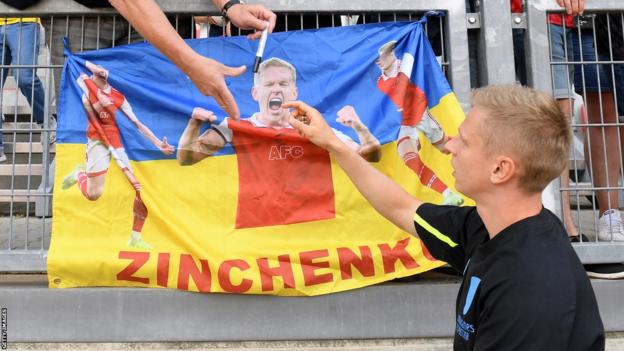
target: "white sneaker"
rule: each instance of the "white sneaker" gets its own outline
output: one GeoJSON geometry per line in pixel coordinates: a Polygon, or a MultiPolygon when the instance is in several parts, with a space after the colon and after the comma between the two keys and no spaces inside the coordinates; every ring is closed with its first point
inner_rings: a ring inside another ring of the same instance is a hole
{"type": "Polygon", "coordinates": [[[620,214],[619,210],[615,209],[610,209],[601,216],[599,220],[599,226],[598,237],[599,241],[611,241],[624,242],[624,228],[620,214]]]}
{"type": "Polygon", "coordinates": [[[6,162],[7,158],[3,150],[0,150],[0,163],[6,162]]]}
{"type": "Polygon", "coordinates": [[[56,141],[56,135],[57,123],[56,118],[52,117],[50,117],[49,128],[53,130],[50,132],[49,133],[49,144],[51,145],[55,143],[56,141]]]}

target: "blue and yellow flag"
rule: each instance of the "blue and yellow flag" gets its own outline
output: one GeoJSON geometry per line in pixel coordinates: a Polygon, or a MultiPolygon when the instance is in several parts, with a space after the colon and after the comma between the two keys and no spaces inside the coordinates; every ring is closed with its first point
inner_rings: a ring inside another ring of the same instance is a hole
{"type": "Polygon", "coordinates": [[[287,122],[288,111],[280,107],[283,102],[298,99],[312,105],[322,113],[337,134],[346,144],[421,200],[435,203],[460,204],[465,200],[456,192],[444,144],[449,135],[455,135],[464,115],[425,36],[421,22],[387,23],[270,34],[260,70],[255,76],[250,70],[258,43],[242,37],[189,40],[189,44],[196,52],[230,66],[248,65],[246,73],[226,81],[241,110],[241,120],[229,119],[214,100],[201,94],[183,73],[147,43],[67,55],[59,107],[53,234],[48,260],[49,286],[55,288],[86,286],[132,286],[173,288],[192,291],[287,295],[316,295],[353,289],[426,271],[444,264],[432,258],[418,239],[402,231],[380,216],[365,200],[329,154],[295,133],[287,122]]]}

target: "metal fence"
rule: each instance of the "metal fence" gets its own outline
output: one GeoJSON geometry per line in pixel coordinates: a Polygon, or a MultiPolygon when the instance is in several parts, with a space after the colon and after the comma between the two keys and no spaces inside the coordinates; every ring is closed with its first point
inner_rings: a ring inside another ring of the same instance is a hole
{"type": "Polygon", "coordinates": [[[527,74],[528,84],[536,88],[553,93],[563,110],[570,118],[574,133],[569,173],[554,184],[559,191],[561,206],[558,211],[570,231],[574,231],[573,226],[583,235],[580,243],[575,244],[575,249],[584,263],[599,263],[624,262],[624,229],[619,219],[622,191],[622,151],[621,124],[624,120],[624,72],[624,60],[621,56],[624,14],[622,1],[612,0],[599,0],[588,2],[584,15],[567,23],[560,9],[554,1],[528,0],[526,11],[527,28],[526,33],[527,74]],[[551,24],[555,16],[563,25],[551,24]]]}
{"type": "MultiPolygon", "coordinates": [[[[4,78],[10,68],[9,77],[0,93],[0,102],[4,119],[2,127],[6,162],[0,164],[0,272],[45,272],[45,263],[50,237],[55,144],[50,142],[54,137],[56,102],[63,60],[62,37],[69,37],[72,51],[94,50],[143,40],[113,9],[88,9],[70,0],[45,0],[22,12],[0,4],[0,15],[7,19],[17,17],[38,17],[40,45],[27,46],[18,41],[16,51],[28,50],[38,57],[35,63],[26,64],[2,61],[0,67],[4,78]],[[37,73],[44,93],[42,114],[30,107],[38,97],[33,72],[37,73]],[[21,90],[18,83],[25,75],[29,79],[21,90]]],[[[527,14],[510,15],[508,2],[482,0],[476,13],[466,13],[466,0],[398,0],[381,2],[364,0],[342,1],[320,0],[266,0],[261,2],[278,13],[277,31],[285,31],[375,22],[419,19],[425,11],[439,10],[445,13],[443,18],[429,20],[427,26],[428,35],[452,86],[464,109],[468,109],[472,75],[473,84],[511,83],[515,81],[512,28],[526,28],[526,51],[529,84],[541,90],[552,91],[552,81],[542,77],[551,76],[551,66],[564,65],[572,69],[580,64],[572,60],[553,61],[549,44],[546,11],[557,11],[555,0],[527,0],[527,14]],[[469,36],[474,44],[470,55],[469,36]]],[[[622,183],[600,188],[585,177],[593,165],[585,156],[573,154],[570,171],[574,178],[569,187],[562,187],[555,181],[549,191],[571,198],[571,215],[580,231],[588,235],[589,240],[574,245],[583,262],[624,262],[624,244],[597,240],[595,234],[599,224],[596,198],[599,190],[610,190],[621,193],[622,183]]],[[[219,15],[209,0],[178,1],[164,0],[159,2],[180,34],[188,39],[201,35],[220,35],[227,30],[214,23],[209,30],[197,16],[219,15]]],[[[589,5],[591,10],[617,10],[617,0],[594,0],[589,5]]],[[[586,132],[588,128],[616,127],[620,122],[589,123],[583,120],[574,124],[575,128],[586,132]]],[[[567,211],[561,211],[562,197],[550,196],[549,207],[566,216],[567,211]]],[[[6,38],[6,24],[0,27],[0,38],[6,38]]],[[[23,22],[17,24],[20,34],[25,28],[23,22]]],[[[245,34],[233,27],[232,35],[245,34]]],[[[611,57],[609,64],[620,63],[611,57]]]]}
{"type": "MultiPolygon", "coordinates": [[[[14,85],[7,84],[0,94],[5,121],[2,127],[7,162],[0,165],[0,271],[23,272],[45,271],[45,260],[50,241],[52,189],[54,173],[54,144],[49,142],[55,127],[54,119],[63,59],[62,37],[68,37],[72,51],[94,50],[143,40],[113,9],[88,9],[68,0],[62,1],[44,1],[24,11],[17,11],[0,4],[0,16],[13,17],[38,17],[43,29],[40,46],[35,47],[18,44],[17,50],[39,50],[38,60],[34,64],[20,65],[3,61],[0,68],[11,68],[14,76],[36,70],[45,92],[45,117],[42,123],[36,123],[39,116],[30,108],[32,99],[24,99],[14,85]]],[[[460,101],[467,107],[469,96],[469,76],[464,1],[395,1],[388,3],[361,1],[342,2],[297,0],[293,1],[262,1],[279,15],[276,32],[364,23],[419,19],[425,11],[440,10],[445,12],[445,17],[429,20],[426,29],[435,50],[460,101]]],[[[159,1],[171,22],[183,37],[192,38],[202,32],[197,25],[198,16],[219,15],[209,0],[195,1],[159,1]]],[[[225,33],[225,28],[213,28],[207,32],[218,35],[225,33]]],[[[233,27],[232,35],[246,34],[233,27]]],[[[25,21],[17,24],[21,32],[25,26],[25,21]]],[[[30,88],[36,84],[30,73],[30,88]]],[[[33,88],[26,92],[34,98],[33,88]]]]}

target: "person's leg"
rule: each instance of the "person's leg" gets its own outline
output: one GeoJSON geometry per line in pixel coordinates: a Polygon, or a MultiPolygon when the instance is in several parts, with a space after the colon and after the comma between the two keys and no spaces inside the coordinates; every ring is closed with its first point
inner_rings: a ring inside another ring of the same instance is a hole
{"type": "MultiPolygon", "coordinates": [[[[568,120],[572,120],[572,105],[574,101],[572,97],[573,93],[572,89],[573,79],[572,71],[570,65],[552,65],[552,77],[554,97],[557,101],[560,108],[568,120]]],[[[568,62],[573,59],[572,40],[571,34],[569,30],[561,26],[550,24],[549,30],[551,49],[551,62],[568,62]]],[[[578,236],[578,231],[572,217],[570,207],[569,192],[563,190],[562,194],[562,220],[569,236],[574,237],[578,236]]],[[[562,188],[569,188],[569,167],[566,166],[560,177],[562,188]]]]}
{"type": "MultiPolygon", "coordinates": [[[[579,233],[575,223],[572,217],[572,214],[570,206],[570,193],[567,191],[562,191],[562,206],[563,222],[569,237],[578,237],[579,233]]],[[[574,101],[571,99],[557,99],[558,104],[565,116],[571,119],[571,105],[574,101]]],[[[561,188],[569,188],[570,184],[569,173],[569,168],[566,164],[566,166],[560,177],[561,183],[561,188]]]]}
{"type": "MultiPolygon", "coordinates": [[[[13,35],[7,36],[11,50],[13,64],[20,65],[36,65],[39,51],[39,25],[36,23],[19,23],[8,26],[13,35]]],[[[32,108],[33,121],[39,124],[43,124],[44,118],[44,111],[45,95],[42,83],[36,74],[36,68],[16,68],[14,73],[17,83],[22,93],[26,98],[32,108]]]]}
{"type": "MultiPolygon", "coordinates": [[[[621,166],[618,143],[618,127],[610,127],[594,127],[589,129],[589,142],[587,146],[591,159],[592,180],[596,188],[617,188],[619,173],[621,166]]],[[[619,210],[618,190],[604,190],[595,192],[599,207],[600,219],[598,237],[600,241],[624,241],[624,228],[622,228],[621,216],[619,210]]],[[[589,102],[587,107],[589,123],[608,124],[613,123],[617,120],[615,110],[613,93],[587,93],[589,102]]]]}
{"type": "MultiPolygon", "coordinates": [[[[6,41],[7,32],[6,30],[8,26],[4,25],[0,27],[0,56],[2,68],[0,68],[0,92],[3,92],[3,87],[7,77],[9,71],[8,67],[11,63],[11,58],[10,49],[7,45],[7,39],[6,41]]],[[[0,115],[0,163],[5,162],[7,158],[4,152],[3,138],[2,129],[3,117],[4,116],[0,115]]],[[[2,100],[3,94],[0,94],[0,114],[2,114],[2,100]]]]}
{"type": "Polygon", "coordinates": [[[99,141],[89,139],[86,146],[86,166],[82,164],[77,165],[64,179],[62,185],[62,189],[68,189],[77,183],[81,192],[86,199],[93,201],[97,200],[103,194],[106,176],[107,171],[110,163],[110,151],[99,141]]]}
{"type": "Polygon", "coordinates": [[[411,169],[417,176],[423,185],[441,194],[443,197],[441,204],[448,205],[460,205],[463,203],[463,199],[458,195],[451,191],[446,184],[439,179],[432,169],[423,163],[418,153],[419,146],[418,143],[418,138],[412,138],[408,136],[400,136],[400,138],[397,142],[397,150],[399,155],[407,167],[411,169]]]}
{"type": "MultiPolygon", "coordinates": [[[[617,105],[616,109],[618,116],[618,120],[620,124],[624,123],[624,64],[615,64],[614,67],[615,87],[616,91],[614,95],[616,104],[617,105]]],[[[620,126],[619,130],[620,140],[619,138],[620,146],[620,157],[624,157],[624,128],[620,126]]],[[[620,173],[620,176],[624,177],[624,174],[620,173]]],[[[624,161],[620,160],[622,163],[624,161]]],[[[622,172],[622,169],[619,170],[622,172]]]]}
{"type": "MultiPolygon", "coordinates": [[[[585,97],[585,103],[589,125],[600,125],[588,127],[585,142],[585,160],[591,170],[593,185],[597,188],[617,188],[620,165],[618,138],[618,127],[613,125],[617,120],[614,101],[612,75],[610,65],[584,64],[575,67],[575,85],[580,94],[585,97]]],[[[608,241],[612,239],[624,241],[624,230],[620,216],[617,190],[599,190],[595,192],[599,207],[599,221],[598,236],[599,240],[608,241]]],[[[575,54],[575,61],[593,62],[597,60],[592,31],[582,30],[581,35],[581,41],[578,45],[579,50],[575,54]]]]}
{"type": "Polygon", "coordinates": [[[526,65],[525,53],[524,42],[526,29],[512,29],[513,40],[514,62],[516,77],[516,81],[522,85],[527,85],[526,65]]]}
{"type": "Polygon", "coordinates": [[[149,243],[145,242],[142,237],[142,230],[148,214],[148,210],[141,197],[141,186],[138,180],[137,180],[130,167],[130,163],[127,154],[123,148],[116,148],[114,158],[129,182],[135,190],[135,197],[133,201],[133,219],[132,230],[127,245],[143,249],[151,249],[152,247],[149,243]]]}

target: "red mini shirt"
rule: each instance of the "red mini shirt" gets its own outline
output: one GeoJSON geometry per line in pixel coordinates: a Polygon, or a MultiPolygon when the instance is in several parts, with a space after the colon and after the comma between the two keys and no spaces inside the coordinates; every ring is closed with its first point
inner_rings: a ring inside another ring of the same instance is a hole
{"type": "Polygon", "coordinates": [[[335,218],[335,203],[330,158],[328,152],[318,147],[299,135],[295,130],[288,128],[277,129],[269,127],[257,127],[248,120],[234,121],[228,118],[227,126],[232,132],[232,144],[236,152],[239,176],[238,204],[236,218],[236,228],[245,228],[288,224],[335,218]]]}
{"type": "Polygon", "coordinates": [[[110,92],[106,92],[98,87],[91,79],[83,79],[88,91],[88,99],[96,114],[97,120],[88,119],[87,137],[91,139],[99,141],[106,145],[110,145],[114,148],[122,148],[119,128],[116,123],[116,113],[125,100],[124,95],[117,90],[111,87],[110,92]],[[98,93],[111,103],[109,104],[103,104],[98,97],[98,93]],[[99,132],[100,128],[104,136],[99,132]]]}

